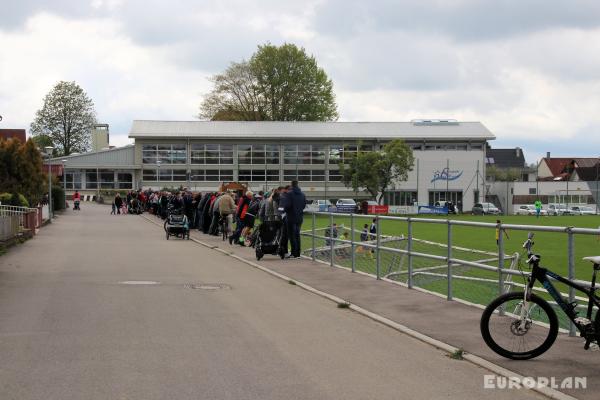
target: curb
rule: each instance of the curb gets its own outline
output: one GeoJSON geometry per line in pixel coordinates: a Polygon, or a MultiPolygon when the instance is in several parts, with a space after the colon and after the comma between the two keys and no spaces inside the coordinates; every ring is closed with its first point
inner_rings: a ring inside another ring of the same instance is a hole
{"type": "MultiPolygon", "coordinates": [[[[293,281],[299,287],[309,292],[339,304],[343,303],[348,304],[348,308],[374,321],[378,322],[395,330],[450,354],[462,349],[460,349],[421,333],[401,324],[349,302],[334,295],[321,291],[306,284],[269,269],[254,262],[245,259],[231,252],[214,245],[209,244],[200,240],[190,237],[190,240],[205,247],[219,252],[235,259],[273,276],[288,282],[293,281]]],[[[517,379],[522,382],[525,377],[502,367],[473,354],[465,353],[463,359],[475,365],[508,379],[517,379]]],[[[551,399],[560,400],[577,400],[579,399],[549,387],[535,387],[525,389],[533,391],[551,399]]],[[[156,225],[161,226],[142,214],[141,217],[156,225]]]]}

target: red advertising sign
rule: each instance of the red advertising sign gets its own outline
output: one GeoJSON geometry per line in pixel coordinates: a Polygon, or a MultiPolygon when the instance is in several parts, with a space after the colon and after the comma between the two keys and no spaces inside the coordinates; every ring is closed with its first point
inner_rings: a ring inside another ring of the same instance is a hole
{"type": "Polygon", "coordinates": [[[386,205],[368,205],[367,209],[367,213],[370,214],[388,214],[388,206],[386,205]]]}

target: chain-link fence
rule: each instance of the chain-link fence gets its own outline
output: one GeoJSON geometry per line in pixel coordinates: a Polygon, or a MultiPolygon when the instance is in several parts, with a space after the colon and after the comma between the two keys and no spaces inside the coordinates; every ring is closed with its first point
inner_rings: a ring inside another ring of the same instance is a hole
{"type": "MultiPolygon", "coordinates": [[[[544,242],[550,241],[558,247],[564,243],[564,254],[556,258],[553,270],[571,279],[576,279],[575,266],[575,236],[580,234],[582,243],[591,239],[600,238],[600,230],[582,228],[497,224],[457,220],[315,212],[307,215],[302,233],[302,243],[303,255],[327,264],[403,284],[410,288],[417,287],[444,296],[449,300],[458,299],[480,305],[486,305],[500,294],[513,290],[523,290],[528,274],[522,255],[521,246],[528,232],[538,232],[544,242]],[[514,238],[509,241],[509,231],[514,238]]],[[[587,298],[576,296],[573,289],[557,283],[556,286],[570,303],[578,302],[581,309],[587,305],[587,298]]],[[[570,327],[568,318],[559,310],[558,315],[563,329],[568,329],[574,334],[574,327],[570,327]]],[[[559,307],[545,292],[543,288],[534,288],[554,306],[559,307]]],[[[587,268],[587,276],[591,276],[591,268],[587,268]]]]}

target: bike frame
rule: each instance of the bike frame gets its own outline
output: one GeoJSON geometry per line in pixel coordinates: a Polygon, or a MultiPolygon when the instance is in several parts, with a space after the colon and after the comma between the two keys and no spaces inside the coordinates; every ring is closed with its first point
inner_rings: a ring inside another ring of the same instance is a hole
{"type": "Polygon", "coordinates": [[[593,309],[594,305],[600,309],[600,299],[596,294],[596,276],[599,269],[600,271],[600,265],[595,264],[593,267],[593,275],[590,287],[588,287],[563,277],[545,268],[539,266],[539,261],[534,261],[531,276],[527,287],[526,296],[529,301],[529,296],[536,281],[539,281],[546,290],[572,322],[573,322],[580,332],[584,333],[584,325],[575,321],[578,316],[574,307],[565,300],[560,293],[552,283],[550,278],[562,283],[576,290],[585,294],[588,298],[588,304],[586,318],[591,321],[593,309]]]}

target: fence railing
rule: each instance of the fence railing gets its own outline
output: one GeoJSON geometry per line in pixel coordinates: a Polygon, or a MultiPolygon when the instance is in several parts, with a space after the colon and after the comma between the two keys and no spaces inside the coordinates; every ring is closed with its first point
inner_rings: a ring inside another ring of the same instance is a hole
{"type": "Polygon", "coordinates": [[[35,235],[35,229],[38,229],[41,225],[41,208],[34,208],[5,205],[0,205],[0,241],[6,241],[28,232],[35,235]]]}
{"type": "MultiPolygon", "coordinates": [[[[529,275],[520,256],[521,245],[526,237],[526,232],[537,232],[541,235],[561,235],[560,239],[553,238],[551,247],[555,252],[549,264],[550,268],[560,273],[564,270],[568,278],[585,284],[589,282],[576,279],[575,236],[582,235],[582,242],[596,241],[595,237],[600,238],[600,229],[551,226],[506,224],[432,218],[406,217],[318,212],[310,212],[303,226],[303,254],[317,261],[367,274],[377,279],[384,279],[404,284],[411,288],[416,287],[445,296],[449,300],[457,299],[485,306],[499,294],[525,287],[525,278],[529,275]],[[523,233],[523,240],[518,239],[507,244],[508,232],[513,236],[523,233]],[[566,242],[563,250],[559,250],[561,241],[566,242]],[[508,247],[515,251],[507,253],[508,247]]],[[[567,292],[561,294],[571,302],[584,302],[578,307],[586,307],[587,299],[575,295],[574,289],[569,287],[567,292]]],[[[560,326],[575,335],[575,327],[564,316],[560,326]]],[[[543,244],[550,238],[546,236],[540,238],[543,244]]],[[[560,289],[567,290],[566,286],[556,285],[560,289]]],[[[542,293],[544,288],[534,288],[542,293]]],[[[581,254],[582,257],[597,254],[581,254]]],[[[556,303],[548,299],[556,308],[556,303]]]]}

